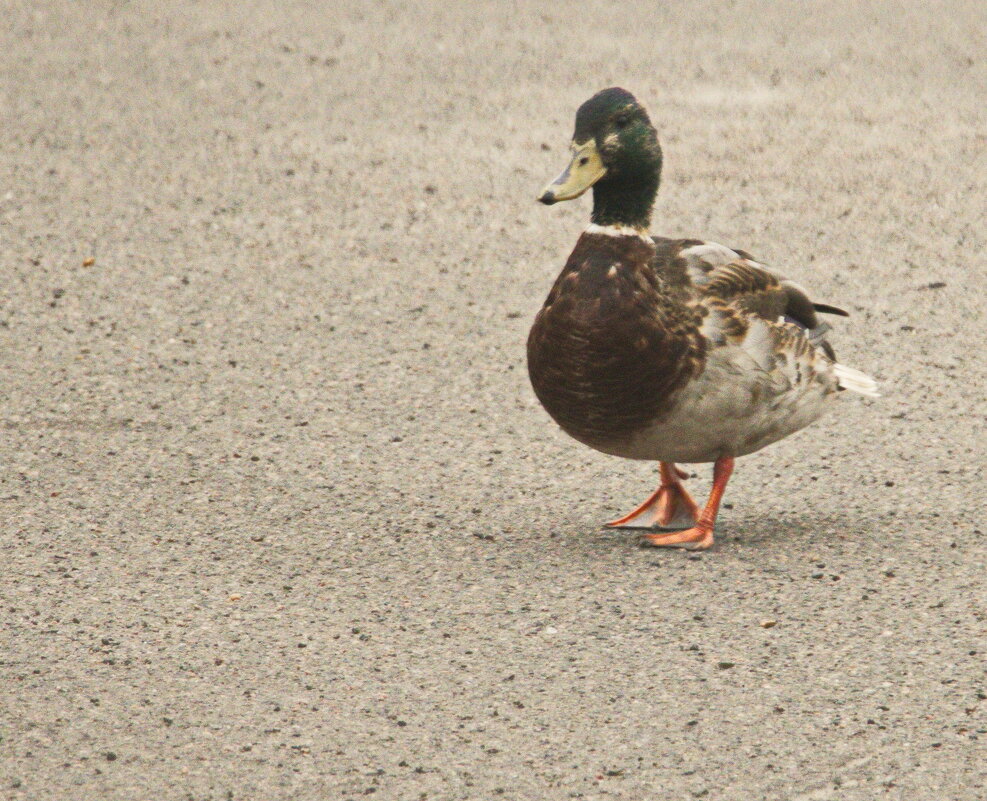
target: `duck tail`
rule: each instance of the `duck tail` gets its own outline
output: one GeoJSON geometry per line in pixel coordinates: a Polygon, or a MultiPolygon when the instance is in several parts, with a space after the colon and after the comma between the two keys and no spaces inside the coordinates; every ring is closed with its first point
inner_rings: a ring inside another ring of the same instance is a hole
{"type": "Polygon", "coordinates": [[[875,380],[863,372],[839,363],[834,363],[833,368],[840,387],[853,391],[868,397],[875,398],[881,397],[875,380]]]}

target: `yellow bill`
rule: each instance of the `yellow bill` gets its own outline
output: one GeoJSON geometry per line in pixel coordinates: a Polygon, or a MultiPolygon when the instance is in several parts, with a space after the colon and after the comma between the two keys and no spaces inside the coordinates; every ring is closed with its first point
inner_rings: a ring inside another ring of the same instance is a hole
{"type": "Polygon", "coordinates": [[[602,162],[594,138],[582,144],[572,143],[571,150],[573,155],[569,164],[557,178],[545,187],[538,200],[547,205],[577,198],[605,175],[606,169],[602,162]]]}

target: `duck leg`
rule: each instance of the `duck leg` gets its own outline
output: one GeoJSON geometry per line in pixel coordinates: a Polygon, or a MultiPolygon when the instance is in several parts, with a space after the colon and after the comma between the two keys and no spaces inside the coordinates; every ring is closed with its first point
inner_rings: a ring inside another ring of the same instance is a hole
{"type": "Polygon", "coordinates": [[[694,527],[684,530],[665,533],[646,534],[642,536],[642,544],[660,547],[677,547],[693,550],[708,549],[714,542],[713,534],[715,521],[721,500],[733,469],[734,458],[725,456],[717,459],[714,468],[713,484],[708,501],[694,527]]]}
{"type": "Polygon", "coordinates": [[[671,462],[660,462],[661,483],[658,489],[640,506],[628,515],[605,524],[608,528],[650,528],[655,527],[688,528],[696,523],[699,513],[698,507],[683,485],[681,479],[687,478],[687,474],[671,462]]]}

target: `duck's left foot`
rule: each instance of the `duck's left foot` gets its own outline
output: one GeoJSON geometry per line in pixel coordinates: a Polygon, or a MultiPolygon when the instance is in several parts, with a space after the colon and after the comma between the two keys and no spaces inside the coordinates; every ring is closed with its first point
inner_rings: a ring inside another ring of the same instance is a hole
{"type": "Polygon", "coordinates": [[[699,514],[698,507],[680,480],[688,476],[673,464],[662,462],[660,466],[661,474],[661,485],[642,505],[627,515],[616,520],[606,523],[606,527],[615,528],[687,528],[695,524],[699,514]]]}
{"type": "Polygon", "coordinates": [[[713,530],[711,526],[698,525],[692,528],[679,531],[645,534],[641,538],[641,544],[645,546],[658,547],[672,547],[690,550],[705,550],[712,546],[714,542],[713,530]]]}

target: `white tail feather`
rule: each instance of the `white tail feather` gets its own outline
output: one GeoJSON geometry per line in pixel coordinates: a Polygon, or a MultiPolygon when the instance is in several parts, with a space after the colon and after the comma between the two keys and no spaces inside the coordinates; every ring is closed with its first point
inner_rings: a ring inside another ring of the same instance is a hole
{"type": "Polygon", "coordinates": [[[876,381],[871,377],[863,372],[835,362],[833,369],[840,386],[844,388],[872,398],[880,398],[878,390],[876,381]]]}

